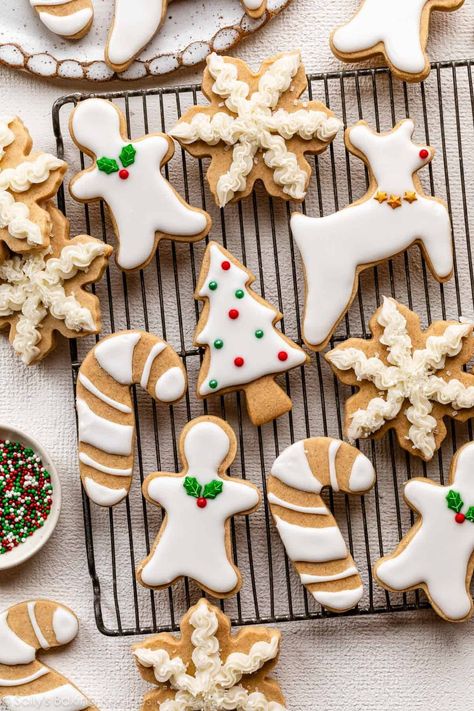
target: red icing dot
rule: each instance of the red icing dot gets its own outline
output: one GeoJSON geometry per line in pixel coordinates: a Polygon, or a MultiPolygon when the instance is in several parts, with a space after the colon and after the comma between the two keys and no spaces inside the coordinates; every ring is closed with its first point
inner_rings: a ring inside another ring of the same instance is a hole
{"type": "Polygon", "coordinates": [[[457,513],[455,516],[455,521],[460,524],[464,522],[465,520],[465,515],[462,513],[457,513]]]}
{"type": "Polygon", "coordinates": [[[238,367],[242,367],[244,364],[244,358],[239,356],[234,359],[234,365],[238,367]]]}
{"type": "Polygon", "coordinates": [[[278,359],[281,361],[286,361],[288,358],[288,353],[285,351],[280,351],[278,354],[278,359]]]}
{"type": "Polygon", "coordinates": [[[221,263],[221,268],[225,271],[229,270],[231,265],[229,261],[225,260],[221,263]]]}
{"type": "Polygon", "coordinates": [[[204,497],[201,497],[197,498],[197,506],[200,508],[205,508],[207,505],[207,501],[204,497]]]}
{"type": "Polygon", "coordinates": [[[125,169],[121,169],[119,172],[119,177],[123,180],[124,180],[128,179],[129,175],[129,171],[125,169]]]}
{"type": "Polygon", "coordinates": [[[228,313],[229,317],[233,320],[237,319],[239,315],[239,311],[237,309],[233,308],[231,309],[230,309],[228,313]]]}
{"type": "Polygon", "coordinates": [[[419,155],[422,160],[424,160],[429,157],[429,152],[426,148],[420,150],[419,155]]]}

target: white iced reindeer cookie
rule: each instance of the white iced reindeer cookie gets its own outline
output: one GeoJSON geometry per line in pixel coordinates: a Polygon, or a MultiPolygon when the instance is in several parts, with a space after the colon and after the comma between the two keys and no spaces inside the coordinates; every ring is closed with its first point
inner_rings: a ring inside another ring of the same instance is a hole
{"type": "Polygon", "coordinates": [[[296,442],[282,452],[273,464],[267,485],[267,497],[274,520],[288,556],[294,564],[302,582],[317,602],[333,612],[344,612],[358,604],[363,594],[362,581],[352,556],[348,550],[335,519],[320,495],[321,490],[328,485],[335,492],[341,491],[353,495],[362,495],[375,484],[375,471],[370,461],[354,447],[337,439],[326,437],[314,437],[296,442]]]}
{"type": "Polygon", "coordinates": [[[350,62],[371,57],[375,55],[383,55],[391,70],[399,79],[409,81],[420,81],[427,77],[430,71],[430,65],[426,50],[429,29],[430,15],[433,10],[450,11],[457,10],[465,0],[398,0],[396,4],[389,0],[362,0],[359,10],[350,21],[339,27],[332,33],[330,42],[332,50],[339,59],[350,62]]]}
{"type": "Polygon", "coordinates": [[[92,24],[94,15],[92,0],[30,0],[30,4],[36,11],[41,21],[47,29],[54,33],[67,39],[73,40],[82,38],[89,30],[92,24]]]}
{"type": "Polygon", "coordinates": [[[405,591],[420,588],[424,590],[437,614],[449,621],[460,622],[469,619],[473,612],[473,600],[469,589],[474,569],[474,442],[470,442],[455,453],[451,466],[448,484],[444,486],[425,478],[414,478],[405,483],[404,496],[407,503],[418,516],[416,522],[403,537],[395,551],[379,560],[374,567],[374,575],[381,585],[390,591],[405,591]]]}
{"type": "Polygon", "coordinates": [[[116,260],[119,267],[127,271],[143,268],[151,261],[161,238],[165,237],[179,241],[195,241],[203,238],[210,231],[211,219],[205,211],[189,206],[162,175],[160,170],[170,159],[174,152],[174,144],[171,138],[162,133],[149,134],[133,142],[127,137],[125,117],[113,103],[102,99],[88,99],[79,103],[71,115],[70,124],[71,136],[78,146],[93,159],[93,164],[73,178],[70,185],[71,196],[82,203],[103,199],[109,208],[119,245],[116,260]]]}
{"type": "Polygon", "coordinates": [[[387,133],[377,133],[370,129],[365,122],[360,122],[346,130],[345,138],[347,149],[365,162],[369,170],[370,182],[367,193],[351,205],[333,214],[318,218],[309,217],[301,213],[293,213],[291,220],[292,234],[301,253],[304,267],[306,288],[303,336],[307,346],[318,352],[325,347],[356,296],[359,274],[364,270],[400,253],[414,244],[419,245],[435,278],[439,281],[449,280],[453,267],[451,224],[447,207],[442,201],[424,193],[416,172],[432,160],[435,151],[430,147],[415,144],[411,139],[414,129],[413,120],[403,120],[387,133]]]}
{"type": "Polygon", "coordinates": [[[144,496],[152,503],[163,507],[166,513],[157,538],[150,554],[140,565],[137,571],[137,577],[140,583],[151,588],[165,588],[184,575],[192,579],[204,590],[215,597],[224,598],[237,593],[242,583],[241,575],[233,560],[230,532],[230,518],[238,514],[248,514],[255,510],[260,502],[260,495],[257,488],[249,482],[228,476],[226,471],[233,461],[236,453],[236,439],[233,431],[225,421],[212,416],[203,416],[190,421],[181,432],[180,447],[183,470],[177,474],[157,472],[148,476],[143,485],[144,496]]]}

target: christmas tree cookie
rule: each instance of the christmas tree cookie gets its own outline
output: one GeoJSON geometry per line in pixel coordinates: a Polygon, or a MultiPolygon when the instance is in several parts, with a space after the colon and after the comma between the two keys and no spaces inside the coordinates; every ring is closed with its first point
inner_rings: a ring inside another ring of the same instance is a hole
{"type": "Polygon", "coordinates": [[[405,591],[420,588],[424,590],[437,614],[449,621],[460,622],[471,618],[474,609],[470,588],[474,565],[474,442],[470,442],[456,452],[451,465],[448,485],[442,485],[425,478],[413,478],[405,484],[404,499],[417,516],[415,523],[403,537],[395,551],[379,560],[374,567],[375,579],[385,588],[392,591],[405,591]]]}
{"type": "Polygon", "coordinates": [[[276,376],[306,362],[308,358],[302,349],[277,329],[274,325],[283,317],[278,311],[249,287],[254,280],[253,274],[221,246],[214,242],[210,242],[205,253],[195,297],[204,302],[195,337],[195,343],[206,347],[202,365],[199,375],[197,393],[201,399],[213,394],[244,390],[246,397],[248,413],[253,424],[260,425],[275,419],[291,409],[291,400],[274,380],[276,376]]]}
{"type": "Polygon", "coordinates": [[[204,590],[215,597],[224,598],[236,594],[242,585],[241,575],[233,560],[230,532],[230,518],[238,514],[248,514],[255,510],[260,502],[260,494],[252,483],[227,476],[226,471],[233,461],[236,453],[236,439],[233,431],[227,423],[217,417],[203,416],[188,423],[182,431],[179,444],[183,470],[179,473],[156,472],[148,476],[143,485],[144,496],[153,504],[162,506],[166,512],[157,538],[148,557],[141,563],[137,571],[137,577],[140,583],[151,588],[165,588],[183,576],[191,578],[204,590]]]}

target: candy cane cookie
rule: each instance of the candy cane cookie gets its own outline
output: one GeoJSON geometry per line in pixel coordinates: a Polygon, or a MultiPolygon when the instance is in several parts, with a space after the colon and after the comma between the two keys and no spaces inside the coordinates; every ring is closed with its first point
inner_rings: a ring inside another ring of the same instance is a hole
{"type": "Polygon", "coordinates": [[[30,4],[36,11],[41,21],[48,30],[60,36],[70,39],[79,39],[87,34],[92,24],[94,15],[92,0],[30,0],[30,4]]]}

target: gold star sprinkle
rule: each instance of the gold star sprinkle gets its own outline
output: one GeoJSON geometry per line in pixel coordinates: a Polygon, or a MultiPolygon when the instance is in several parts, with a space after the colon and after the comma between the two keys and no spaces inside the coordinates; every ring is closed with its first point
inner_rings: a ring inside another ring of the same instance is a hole
{"type": "Polygon", "coordinates": [[[375,201],[376,200],[381,204],[387,200],[387,193],[382,191],[378,191],[374,197],[375,201]]]}
{"type": "Polygon", "coordinates": [[[402,206],[401,200],[401,196],[390,194],[390,198],[387,202],[388,206],[389,204],[392,209],[395,209],[402,206]]]}
{"type": "Polygon", "coordinates": [[[406,191],[404,194],[404,200],[410,203],[410,204],[416,201],[417,201],[417,197],[416,192],[412,191],[406,191]]]}

